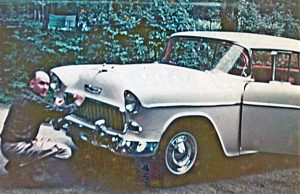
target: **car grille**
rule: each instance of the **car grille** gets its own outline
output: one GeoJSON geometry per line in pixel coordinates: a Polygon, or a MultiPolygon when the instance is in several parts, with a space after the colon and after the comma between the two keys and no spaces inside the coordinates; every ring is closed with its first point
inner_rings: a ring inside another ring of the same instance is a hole
{"type": "MultiPolygon", "coordinates": [[[[77,115],[77,116],[81,117],[90,122],[93,123],[98,120],[103,119],[105,120],[107,126],[110,127],[115,130],[122,131],[123,131],[124,127],[124,122],[125,118],[123,114],[119,110],[119,108],[88,98],[87,97],[85,101],[84,102],[73,114],[77,115]]],[[[69,94],[67,94],[65,100],[66,100],[66,104],[72,103],[73,101],[73,97],[69,94]]]]}

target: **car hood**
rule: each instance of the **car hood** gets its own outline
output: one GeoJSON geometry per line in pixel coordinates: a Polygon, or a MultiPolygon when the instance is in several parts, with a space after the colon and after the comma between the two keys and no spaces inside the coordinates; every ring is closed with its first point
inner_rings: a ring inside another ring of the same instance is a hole
{"type": "Polygon", "coordinates": [[[150,64],[114,65],[79,65],[59,67],[51,70],[56,74],[67,87],[66,92],[74,93],[80,91],[84,91],[86,86],[90,86],[101,90],[101,94],[96,94],[86,91],[85,93],[87,97],[117,106],[124,109],[124,92],[129,91],[136,95],[144,107],[179,106],[214,105],[239,103],[241,98],[245,82],[245,78],[229,75],[225,73],[217,71],[214,72],[210,71],[203,72],[187,68],[157,63],[150,64]]]}

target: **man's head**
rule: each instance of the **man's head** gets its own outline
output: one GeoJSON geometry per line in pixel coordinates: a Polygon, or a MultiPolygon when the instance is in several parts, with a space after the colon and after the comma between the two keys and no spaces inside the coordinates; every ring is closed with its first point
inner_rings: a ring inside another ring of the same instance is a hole
{"type": "Polygon", "coordinates": [[[50,80],[50,79],[47,73],[43,71],[36,71],[34,75],[34,77],[30,82],[30,86],[29,86],[32,91],[41,96],[45,97],[47,94],[49,88],[50,80]]]}

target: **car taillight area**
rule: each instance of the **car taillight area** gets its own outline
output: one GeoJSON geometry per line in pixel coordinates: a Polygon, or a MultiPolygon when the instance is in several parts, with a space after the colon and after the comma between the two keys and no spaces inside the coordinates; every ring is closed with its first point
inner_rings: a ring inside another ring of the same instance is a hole
{"type": "MultiPolygon", "coordinates": [[[[92,123],[94,123],[98,120],[102,119],[105,120],[106,126],[110,127],[115,130],[122,132],[124,130],[125,116],[122,112],[120,112],[118,107],[115,107],[95,100],[88,98],[87,97],[84,103],[83,103],[81,107],[77,108],[79,109],[72,114],[74,114],[92,123]]],[[[72,102],[73,102],[73,98],[71,94],[67,94],[65,98],[66,103],[68,104],[72,102]]]]}

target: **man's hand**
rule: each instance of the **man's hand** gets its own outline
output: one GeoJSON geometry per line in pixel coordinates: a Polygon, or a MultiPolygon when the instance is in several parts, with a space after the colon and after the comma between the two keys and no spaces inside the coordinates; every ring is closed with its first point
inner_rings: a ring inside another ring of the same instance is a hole
{"type": "Polygon", "coordinates": [[[65,102],[64,99],[57,97],[54,102],[55,107],[56,106],[60,106],[64,105],[65,102]]]}
{"type": "Polygon", "coordinates": [[[84,102],[85,98],[84,94],[74,94],[74,103],[78,106],[82,106],[80,105],[84,102]]]}

